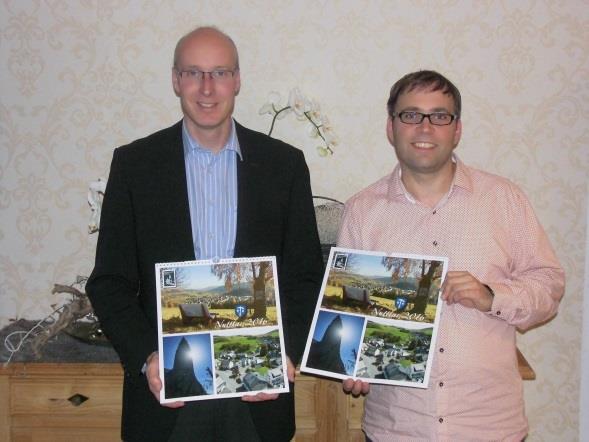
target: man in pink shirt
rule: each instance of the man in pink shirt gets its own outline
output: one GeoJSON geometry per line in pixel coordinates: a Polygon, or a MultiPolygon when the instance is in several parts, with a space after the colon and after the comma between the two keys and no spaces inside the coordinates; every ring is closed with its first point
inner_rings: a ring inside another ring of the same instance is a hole
{"type": "Polygon", "coordinates": [[[343,382],[344,390],[355,395],[367,394],[363,427],[369,441],[392,441],[523,440],[528,430],[524,409],[522,381],[518,371],[516,353],[516,329],[524,330],[546,321],[555,315],[564,290],[564,274],[545,233],[524,193],[509,180],[467,166],[453,153],[462,135],[460,92],[447,78],[434,71],[418,71],[404,76],[392,87],[388,103],[387,137],[395,150],[399,163],[391,173],[355,195],[347,201],[337,246],[368,250],[448,256],[449,268],[442,292],[443,306],[437,343],[428,389],[369,384],[349,379],[343,382]]]}

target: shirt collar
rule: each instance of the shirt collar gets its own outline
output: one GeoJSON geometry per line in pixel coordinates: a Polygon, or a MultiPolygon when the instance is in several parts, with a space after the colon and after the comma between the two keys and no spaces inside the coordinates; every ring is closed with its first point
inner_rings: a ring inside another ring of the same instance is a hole
{"type": "MultiPolygon", "coordinates": [[[[452,156],[452,161],[457,164],[453,180],[448,193],[441,201],[447,200],[457,188],[465,189],[464,190],[472,193],[473,189],[471,174],[467,167],[464,164],[454,153],[452,156]]],[[[398,163],[390,176],[388,194],[388,198],[392,200],[396,200],[403,198],[414,204],[417,203],[415,199],[406,189],[401,179],[402,173],[400,165],[398,163]]]]}
{"type": "MultiPolygon", "coordinates": [[[[185,157],[191,151],[199,153],[210,153],[210,150],[205,148],[201,145],[190,134],[187,129],[185,119],[183,119],[182,128],[182,133],[184,152],[185,157]]],[[[243,160],[242,154],[236,132],[235,121],[231,118],[231,129],[229,137],[226,143],[223,147],[220,152],[227,151],[234,151],[239,156],[240,160],[243,160]]]]}

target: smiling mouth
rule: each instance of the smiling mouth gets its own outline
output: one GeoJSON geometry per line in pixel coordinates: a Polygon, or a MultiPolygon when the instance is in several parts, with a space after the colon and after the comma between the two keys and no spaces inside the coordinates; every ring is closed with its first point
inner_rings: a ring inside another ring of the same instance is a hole
{"type": "Polygon", "coordinates": [[[208,109],[210,109],[216,106],[216,104],[214,103],[205,103],[199,102],[198,105],[203,108],[208,109]]]}
{"type": "Polygon", "coordinates": [[[426,142],[413,142],[412,145],[417,148],[424,149],[431,149],[435,147],[436,146],[432,143],[426,142]]]}

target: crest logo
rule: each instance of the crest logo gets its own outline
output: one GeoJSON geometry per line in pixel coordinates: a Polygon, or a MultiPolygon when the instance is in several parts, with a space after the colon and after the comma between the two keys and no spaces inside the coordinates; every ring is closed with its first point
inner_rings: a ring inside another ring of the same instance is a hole
{"type": "Polygon", "coordinates": [[[396,310],[403,311],[406,307],[408,302],[406,297],[397,297],[395,300],[395,307],[398,309],[396,310]]]}
{"type": "Polygon", "coordinates": [[[234,309],[235,313],[237,316],[237,317],[241,319],[247,315],[247,306],[244,304],[237,304],[234,309]]]}

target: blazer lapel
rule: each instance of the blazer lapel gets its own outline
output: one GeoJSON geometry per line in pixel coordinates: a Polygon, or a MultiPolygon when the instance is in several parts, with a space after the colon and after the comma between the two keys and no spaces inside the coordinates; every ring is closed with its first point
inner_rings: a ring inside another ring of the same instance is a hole
{"type": "Polygon", "coordinates": [[[238,194],[237,217],[235,251],[234,253],[235,257],[247,256],[249,248],[248,241],[252,241],[255,239],[250,237],[251,229],[247,228],[257,221],[252,216],[250,209],[254,203],[256,198],[264,194],[264,184],[259,177],[260,170],[263,166],[262,162],[258,159],[257,151],[252,144],[252,140],[247,129],[236,122],[236,131],[242,155],[242,161],[238,161],[237,166],[237,176],[238,194]]]}
{"type": "Polygon", "coordinates": [[[182,120],[170,129],[170,136],[163,156],[160,170],[164,174],[163,178],[160,182],[168,183],[169,187],[165,192],[171,200],[171,204],[174,208],[174,213],[170,214],[173,218],[170,223],[174,228],[175,243],[176,251],[179,260],[195,260],[188,196],[183,144],[182,137],[182,120]]]}

